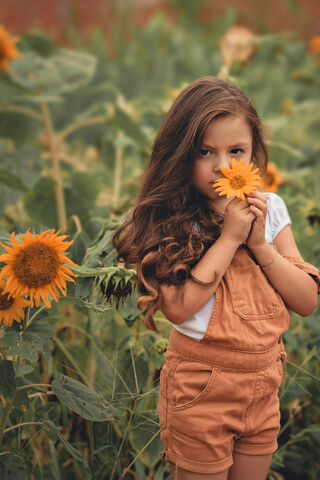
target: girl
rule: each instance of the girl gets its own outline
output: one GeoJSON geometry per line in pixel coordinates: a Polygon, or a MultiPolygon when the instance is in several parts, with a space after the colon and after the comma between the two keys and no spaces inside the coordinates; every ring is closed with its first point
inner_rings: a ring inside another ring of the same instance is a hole
{"type": "Polygon", "coordinates": [[[284,201],[277,195],[254,191],[243,199],[220,196],[211,185],[222,176],[221,167],[230,168],[232,159],[250,161],[264,173],[269,158],[263,138],[263,126],[250,102],[236,86],[222,79],[206,77],[193,82],[182,91],[167,114],[155,140],[150,160],[143,177],[134,207],[112,238],[120,261],[124,261],[126,267],[137,266],[138,289],[142,295],[138,302],[139,309],[147,309],[145,323],[148,328],[157,330],[152,316],[159,307],[173,326],[160,379],[159,414],[164,458],[171,463],[172,478],[179,480],[213,479],[220,480],[265,480],[273,453],[277,448],[277,436],[280,424],[278,389],[284,378],[283,363],[286,356],[280,335],[289,328],[291,310],[303,316],[310,315],[316,307],[320,275],[318,269],[302,260],[290,227],[290,220],[284,201]]]}

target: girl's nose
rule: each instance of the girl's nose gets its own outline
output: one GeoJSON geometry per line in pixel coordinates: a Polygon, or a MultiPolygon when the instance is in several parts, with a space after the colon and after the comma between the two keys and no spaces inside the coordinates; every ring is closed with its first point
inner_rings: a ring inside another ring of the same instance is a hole
{"type": "Polygon", "coordinates": [[[215,171],[220,172],[220,167],[229,168],[231,167],[231,160],[228,155],[223,155],[216,159],[217,160],[214,165],[214,167],[215,171]]]}

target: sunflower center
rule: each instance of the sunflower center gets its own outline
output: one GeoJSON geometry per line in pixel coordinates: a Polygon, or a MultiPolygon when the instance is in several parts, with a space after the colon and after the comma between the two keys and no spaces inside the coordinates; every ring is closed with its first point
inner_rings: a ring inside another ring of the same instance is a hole
{"type": "Polygon", "coordinates": [[[48,284],[57,277],[57,272],[60,262],[57,254],[54,249],[40,241],[31,244],[22,249],[16,257],[13,267],[16,276],[20,282],[31,288],[38,288],[48,284]]]}
{"type": "Polygon", "coordinates": [[[9,309],[13,304],[14,303],[14,299],[13,297],[9,298],[9,293],[2,294],[2,292],[0,292],[0,311],[9,309]]]}
{"type": "Polygon", "coordinates": [[[239,189],[243,188],[246,184],[246,180],[244,176],[240,175],[236,175],[230,180],[230,184],[233,189],[239,189]]]}

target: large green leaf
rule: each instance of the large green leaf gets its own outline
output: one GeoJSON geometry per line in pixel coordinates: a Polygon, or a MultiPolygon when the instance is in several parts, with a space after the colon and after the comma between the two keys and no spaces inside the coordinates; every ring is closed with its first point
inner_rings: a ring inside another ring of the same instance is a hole
{"type": "Polygon", "coordinates": [[[26,52],[18,59],[12,62],[12,68],[11,79],[18,85],[26,90],[29,96],[42,101],[58,101],[62,100],[60,94],[74,90],[87,83],[91,80],[95,72],[97,60],[94,56],[84,53],[65,49],[61,49],[52,55],[45,58],[33,52],[26,52]],[[46,100],[41,96],[47,95],[46,100]]]}
{"type": "Polygon", "coordinates": [[[67,296],[69,297],[61,297],[59,304],[60,303],[71,303],[77,307],[78,309],[84,313],[88,313],[88,311],[92,311],[96,313],[103,313],[108,310],[113,309],[113,306],[105,304],[97,304],[91,303],[78,297],[73,297],[67,296]]]}
{"type": "Polygon", "coordinates": [[[9,347],[8,355],[17,355],[21,357],[21,359],[26,359],[33,362],[37,361],[39,354],[43,352],[48,343],[54,336],[55,332],[51,325],[44,322],[34,321],[24,331],[20,333],[9,328],[4,329],[0,338],[0,347],[9,347]]]}
{"type": "MultiPolygon", "coordinates": [[[[36,183],[41,174],[41,161],[39,151],[31,145],[24,145],[19,148],[13,149],[9,149],[0,143],[0,163],[1,167],[0,174],[0,213],[9,205],[15,205],[24,193],[36,183]]],[[[5,130],[8,126],[8,121],[3,119],[0,123],[0,135],[11,136],[11,132],[5,130]]],[[[14,137],[19,137],[19,122],[11,126],[15,132],[14,137]]]]}
{"type": "Polygon", "coordinates": [[[87,480],[91,480],[92,476],[91,472],[82,454],[68,442],[55,425],[52,421],[48,420],[44,420],[43,423],[56,437],[62,444],[66,450],[74,459],[79,465],[83,471],[85,475],[83,478],[87,480]]]}
{"type": "Polygon", "coordinates": [[[141,414],[137,413],[133,417],[130,427],[130,440],[132,445],[139,457],[145,465],[151,466],[158,462],[160,457],[160,451],[163,450],[163,446],[160,440],[160,430],[158,421],[158,417],[150,412],[146,411],[141,414]]]}
{"type": "Polygon", "coordinates": [[[92,78],[96,70],[97,60],[93,55],[86,53],[72,50],[62,49],[49,58],[59,72],[63,82],[62,92],[68,92],[76,89],[80,86],[89,82],[92,78]]]}
{"type": "Polygon", "coordinates": [[[24,184],[22,180],[19,176],[12,173],[4,169],[0,169],[0,183],[4,184],[13,189],[16,190],[24,192],[27,191],[27,187],[24,184]]]}
{"type": "Polygon", "coordinates": [[[15,373],[12,361],[0,358],[0,391],[5,399],[12,399],[14,395],[16,388],[16,384],[15,373]]]}
{"type": "Polygon", "coordinates": [[[86,386],[78,381],[61,374],[59,380],[57,379],[52,382],[52,389],[61,402],[63,404],[80,415],[83,418],[88,420],[100,422],[112,419],[122,414],[122,410],[119,406],[108,401],[102,396],[91,390],[86,386]]]}
{"type": "MultiPolygon", "coordinates": [[[[68,180],[64,187],[65,203],[68,218],[75,214],[79,217],[81,222],[87,221],[90,217],[95,207],[95,200],[98,194],[100,187],[99,180],[91,174],[80,172],[72,172],[68,174],[68,180]]],[[[32,219],[36,222],[42,223],[49,226],[54,227],[58,226],[57,222],[56,203],[53,177],[42,176],[30,191],[24,197],[25,208],[32,219]]]]}
{"type": "Polygon", "coordinates": [[[5,453],[0,456],[0,476],[1,480],[28,480],[27,472],[26,467],[25,460],[21,457],[17,455],[9,453],[5,453]]]}

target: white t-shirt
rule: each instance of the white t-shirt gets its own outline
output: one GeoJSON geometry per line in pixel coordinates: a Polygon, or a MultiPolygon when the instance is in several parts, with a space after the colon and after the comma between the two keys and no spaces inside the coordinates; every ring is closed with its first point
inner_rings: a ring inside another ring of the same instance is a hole
{"type": "MultiPolygon", "coordinates": [[[[274,240],[280,232],[286,225],[291,224],[291,220],[284,202],[278,195],[274,193],[266,192],[267,200],[267,211],[265,233],[265,238],[268,243],[273,242],[274,240]]],[[[206,304],[191,317],[178,325],[172,324],[175,329],[188,336],[195,338],[199,340],[203,338],[209,322],[215,301],[215,293],[206,304]]]]}

